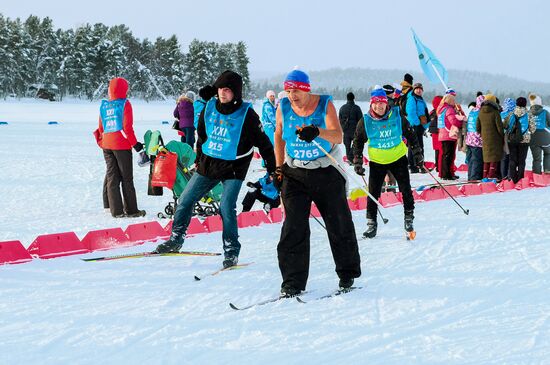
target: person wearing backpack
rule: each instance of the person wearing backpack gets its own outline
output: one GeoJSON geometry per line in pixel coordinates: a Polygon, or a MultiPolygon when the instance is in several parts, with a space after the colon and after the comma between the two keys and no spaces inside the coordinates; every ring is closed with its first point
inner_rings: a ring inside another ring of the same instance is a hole
{"type": "Polygon", "coordinates": [[[529,118],[534,120],[536,126],[536,130],[533,134],[531,139],[530,146],[531,152],[533,157],[532,168],[533,173],[539,174],[543,173],[550,173],[550,113],[543,108],[541,99],[538,95],[531,94],[529,97],[531,106],[529,112],[529,118]]]}
{"type": "Polygon", "coordinates": [[[516,106],[513,112],[506,117],[503,124],[510,154],[508,177],[509,176],[515,184],[524,177],[525,165],[527,155],[532,134],[536,131],[536,124],[534,118],[530,118],[526,108],[527,100],[523,97],[519,97],[516,101],[516,106]]]}
{"type": "Polygon", "coordinates": [[[492,94],[487,94],[479,112],[476,124],[476,131],[481,135],[483,142],[482,152],[484,165],[483,168],[483,178],[500,178],[500,161],[502,160],[504,143],[504,131],[500,113],[500,108],[497,102],[496,96],[492,94]]]}

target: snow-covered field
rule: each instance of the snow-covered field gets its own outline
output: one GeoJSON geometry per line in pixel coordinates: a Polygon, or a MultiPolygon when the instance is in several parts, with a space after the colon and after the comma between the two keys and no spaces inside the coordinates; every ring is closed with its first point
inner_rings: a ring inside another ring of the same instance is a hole
{"type": "MultiPolygon", "coordinates": [[[[334,289],[338,283],[324,229],[311,219],[311,268],[306,305],[290,299],[240,312],[229,309],[228,302],[244,305],[277,295],[280,283],[276,252],[280,223],[239,230],[243,247],[240,262],[254,262],[251,266],[195,282],[192,275],[204,275],[220,267],[220,257],[170,257],[84,263],[80,258],[99,256],[102,252],[0,267],[0,364],[280,364],[550,364],[550,227],[550,188],[539,188],[458,199],[471,213],[466,217],[450,199],[417,204],[415,226],[418,234],[414,243],[403,240],[402,206],[385,209],[389,224],[380,227],[377,239],[360,241],[363,275],[355,283],[365,288],[339,297],[317,301],[310,300],[334,289]]],[[[98,103],[72,102],[56,103],[26,101],[0,103],[0,120],[10,124],[0,126],[0,241],[19,239],[27,246],[39,234],[74,231],[82,238],[86,231],[153,220],[171,197],[149,197],[146,193],[148,168],[135,167],[134,173],[139,205],[149,213],[146,218],[115,220],[102,210],[101,192],[104,173],[103,157],[91,134],[96,126],[98,103]],[[60,121],[60,125],[47,125],[50,120],[60,121]]],[[[159,121],[171,119],[173,103],[135,103],[136,134],[141,137],[147,129],[160,129],[167,141],[177,134],[159,121]]],[[[191,250],[221,251],[221,232],[190,237],[184,246],[191,250]]],[[[364,211],[353,213],[358,237],[365,228],[364,211]]],[[[113,254],[142,251],[155,247],[154,242],[145,245],[107,252],[113,254]]],[[[415,174],[413,186],[430,182],[430,176],[415,174]]],[[[264,173],[250,173],[250,181],[264,173]]],[[[251,170],[259,167],[259,161],[254,161],[251,170]]]]}

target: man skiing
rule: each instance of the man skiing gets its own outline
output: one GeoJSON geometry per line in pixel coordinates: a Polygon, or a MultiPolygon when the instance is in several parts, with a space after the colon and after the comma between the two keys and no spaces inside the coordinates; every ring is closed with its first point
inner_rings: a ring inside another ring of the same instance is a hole
{"type": "MultiPolygon", "coordinates": [[[[424,169],[424,163],[422,150],[419,146],[416,134],[406,119],[400,115],[399,107],[389,108],[386,93],[378,85],[371,91],[371,102],[369,110],[358,123],[353,144],[354,148],[354,170],[359,175],[364,175],[365,171],[363,164],[363,147],[368,141],[369,168],[369,175],[368,186],[369,192],[376,200],[380,197],[385,175],[388,171],[392,173],[396,180],[403,197],[404,213],[404,225],[407,237],[413,240],[415,235],[413,226],[414,200],[411,189],[407,155],[407,147],[403,141],[403,136],[408,140],[409,148],[413,153],[414,165],[424,169]]],[[[377,204],[369,197],[367,201],[367,229],[363,234],[365,238],[372,238],[376,236],[377,230],[377,204]]]]}
{"type": "Polygon", "coordinates": [[[242,76],[229,70],[222,73],[213,85],[219,97],[210,99],[199,118],[197,134],[198,134],[197,144],[196,171],[189,181],[179,199],[175,214],[170,238],[155,249],[154,253],[178,252],[182,246],[195,203],[221,181],[223,188],[220,210],[223,223],[222,235],[224,252],[223,268],[227,268],[237,264],[241,246],[238,237],[236,206],[238,195],[252,158],[254,147],[258,148],[262,157],[266,162],[268,173],[275,171],[275,161],[273,147],[263,130],[258,116],[249,103],[242,101],[242,76]]]}
{"type": "Polygon", "coordinates": [[[276,115],[275,149],[277,168],[273,179],[281,190],[282,202],[285,208],[285,217],[277,250],[280,270],[282,275],[281,297],[290,297],[298,295],[305,289],[309,272],[310,238],[309,219],[311,208],[311,202],[315,203],[325,223],[337,273],[340,279],[339,287],[344,290],[351,288],[355,279],[361,275],[360,260],[354,226],[347,201],[346,180],[332,164],[325,151],[332,154],[341,153],[338,144],[342,143],[342,130],[330,95],[311,95],[309,77],[304,71],[294,70],[287,75],[283,86],[289,97],[282,99],[276,115]]]}

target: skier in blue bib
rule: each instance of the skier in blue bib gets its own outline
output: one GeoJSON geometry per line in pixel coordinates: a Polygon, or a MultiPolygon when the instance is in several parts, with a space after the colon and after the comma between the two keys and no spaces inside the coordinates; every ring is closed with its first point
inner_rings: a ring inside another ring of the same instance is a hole
{"type": "Polygon", "coordinates": [[[279,265],[282,274],[281,297],[289,297],[299,295],[306,287],[309,272],[310,238],[309,220],[312,202],[315,203],[325,223],[339,281],[340,288],[347,290],[353,285],[354,279],[361,275],[360,259],[355,230],[347,200],[346,179],[332,164],[325,151],[334,156],[338,160],[342,160],[342,152],[338,144],[342,143],[343,133],[331,97],[327,95],[315,95],[310,93],[310,84],[308,74],[299,70],[294,70],[287,75],[284,84],[288,97],[281,100],[276,116],[275,146],[277,167],[274,177],[275,185],[280,188],[282,202],[285,209],[285,217],[277,249],[279,265]]]}
{"type": "Polygon", "coordinates": [[[534,132],[530,141],[530,147],[533,158],[532,163],[532,170],[534,174],[550,173],[550,113],[543,108],[541,97],[532,93],[529,97],[529,99],[531,106],[529,110],[529,118],[533,120],[536,126],[536,131],[534,132]]]}
{"type": "Polygon", "coordinates": [[[268,172],[272,173],[275,169],[273,146],[262,129],[260,120],[250,103],[242,101],[242,76],[232,71],[224,71],[213,85],[219,97],[210,99],[199,117],[197,133],[198,137],[196,147],[197,156],[195,161],[196,171],[189,181],[179,199],[169,240],[159,245],[154,252],[162,253],[179,251],[183,244],[186,231],[192,216],[193,206],[209,191],[221,181],[223,188],[220,211],[223,223],[222,235],[224,254],[223,267],[227,268],[237,264],[241,246],[238,237],[236,203],[239,192],[253,156],[254,147],[258,148],[262,157],[266,162],[268,172]]]}

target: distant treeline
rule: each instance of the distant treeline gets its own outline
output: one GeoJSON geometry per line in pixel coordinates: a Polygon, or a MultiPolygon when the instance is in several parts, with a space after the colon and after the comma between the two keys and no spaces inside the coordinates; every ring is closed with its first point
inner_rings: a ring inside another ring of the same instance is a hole
{"type": "Polygon", "coordinates": [[[101,23],[82,25],[75,29],[54,29],[50,18],[41,19],[31,15],[23,22],[19,18],[12,20],[0,14],[0,97],[36,96],[41,89],[55,94],[57,100],[65,96],[95,99],[105,97],[108,83],[112,77],[124,77],[129,81],[131,96],[149,100],[154,99],[173,98],[187,90],[197,91],[200,87],[212,83],[219,74],[227,69],[232,69],[243,76],[245,94],[249,91],[249,80],[247,48],[244,42],[219,44],[215,42],[192,41],[187,52],[183,53],[175,35],[166,39],[159,37],[153,41],[135,38],[128,27],[124,25],[109,27],[101,23]]]}

